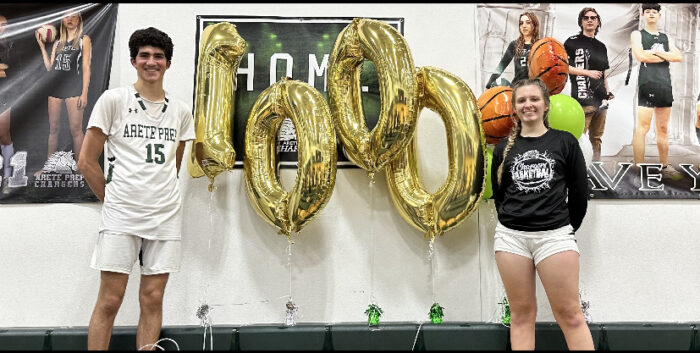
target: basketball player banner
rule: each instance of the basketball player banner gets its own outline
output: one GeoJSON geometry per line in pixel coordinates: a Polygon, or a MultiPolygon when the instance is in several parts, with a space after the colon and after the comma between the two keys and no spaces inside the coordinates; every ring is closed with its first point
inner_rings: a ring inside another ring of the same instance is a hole
{"type": "MultiPolygon", "coordinates": [[[[285,76],[307,83],[318,90],[328,101],[327,82],[328,61],[338,35],[354,18],[303,17],[219,16],[197,16],[197,21],[195,67],[198,56],[201,34],[207,26],[223,22],[228,22],[234,24],[238,33],[248,44],[237,71],[233,125],[233,143],[236,153],[235,168],[243,168],[245,132],[248,116],[253,105],[262,91],[285,76]]],[[[379,85],[376,71],[372,62],[366,59],[361,72],[362,98],[363,110],[367,126],[370,130],[377,124],[380,108],[379,85]]],[[[286,117],[280,128],[277,141],[278,163],[281,168],[296,168],[298,159],[296,133],[291,120],[286,117]]],[[[357,168],[343,153],[340,143],[337,148],[338,154],[338,168],[357,168]]],[[[374,18],[386,22],[403,34],[403,18],[374,18]]]]}
{"type": "Polygon", "coordinates": [[[510,44],[515,43],[522,33],[529,34],[527,24],[521,31],[521,20],[535,28],[539,38],[552,37],[568,48],[568,66],[592,71],[584,75],[570,75],[561,93],[577,99],[587,113],[594,115],[589,130],[581,135],[580,144],[583,138],[593,152],[588,165],[589,195],[594,199],[700,199],[700,88],[698,50],[700,38],[700,6],[694,3],[663,3],[656,9],[630,3],[549,3],[495,4],[483,3],[477,5],[475,27],[478,38],[480,85],[474,90],[477,97],[489,87],[510,85],[520,66],[530,65],[523,56],[506,55],[510,44]],[[660,64],[642,63],[633,50],[633,46],[659,57],[667,56],[660,64]],[[602,72],[602,78],[590,77],[593,70],[602,72]]]}
{"type": "Polygon", "coordinates": [[[76,165],[87,124],[95,102],[108,87],[117,14],[117,4],[4,3],[0,8],[0,20],[7,19],[7,25],[0,35],[0,63],[7,65],[0,79],[0,143],[2,147],[0,176],[2,180],[0,204],[22,203],[75,202],[93,202],[97,200],[76,165]]]}

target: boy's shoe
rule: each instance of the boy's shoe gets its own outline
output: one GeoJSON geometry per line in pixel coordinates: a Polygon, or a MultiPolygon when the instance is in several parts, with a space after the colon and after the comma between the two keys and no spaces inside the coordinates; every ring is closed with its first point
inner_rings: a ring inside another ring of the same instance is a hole
{"type": "Polygon", "coordinates": [[[670,179],[676,181],[674,180],[679,180],[683,178],[682,174],[674,168],[671,164],[668,164],[661,169],[662,178],[670,179]]]}

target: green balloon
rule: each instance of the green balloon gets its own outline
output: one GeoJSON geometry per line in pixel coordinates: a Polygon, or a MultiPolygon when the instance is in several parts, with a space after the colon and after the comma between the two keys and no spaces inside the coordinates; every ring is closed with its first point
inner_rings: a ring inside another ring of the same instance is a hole
{"type": "Polygon", "coordinates": [[[486,146],[486,157],[487,163],[485,177],[484,187],[484,191],[482,195],[482,200],[487,200],[492,197],[493,194],[491,182],[491,166],[492,162],[493,152],[492,148],[486,146]]]}
{"type": "Polygon", "coordinates": [[[556,129],[570,132],[572,134],[578,139],[583,132],[585,123],[585,116],[582,106],[573,98],[564,94],[558,94],[550,96],[550,106],[548,118],[550,127],[556,129]]]}

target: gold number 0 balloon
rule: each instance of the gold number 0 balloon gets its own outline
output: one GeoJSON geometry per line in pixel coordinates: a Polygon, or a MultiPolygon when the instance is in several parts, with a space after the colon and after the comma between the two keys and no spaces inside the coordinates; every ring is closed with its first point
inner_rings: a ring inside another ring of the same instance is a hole
{"type": "Polygon", "coordinates": [[[430,67],[424,67],[419,69],[416,75],[418,84],[418,102],[420,109],[427,107],[438,113],[444,122],[447,135],[448,161],[449,167],[447,181],[435,194],[428,194],[420,180],[417,164],[416,137],[412,140],[412,144],[387,166],[386,176],[391,198],[396,207],[404,219],[416,228],[426,233],[426,238],[440,235],[458,225],[477,208],[484,188],[485,168],[485,150],[477,100],[467,85],[457,77],[446,71],[430,67]]]}
{"type": "Polygon", "coordinates": [[[246,42],[240,37],[233,24],[223,22],[206,27],[202,35],[196,77],[196,93],[194,105],[195,131],[196,135],[192,145],[188,166],[188,170],[191,176],[196,178],[205,175],[210,179],[209,191],[212,191],[214,177],[222,172],[233,168],[235,161],[235,151],[232,144],[231,127],[231,121],[234,111],[234,92],[236,72],[246,47],[246,42]]]}
{"type": "Polygon", "coordinates": [[[328,83],[330,107],[339,137],[343,145],[345,153],[352,162],[372,174],[380,169],[407,146],[415,130],[416,113],[414,104],[415,94],[414,63],[407,43],[398,31],[384,22],[373,20],[356,18],[339,34],[330,57],[328,69],[329,78],[328,83]],[[378,122],[370,133],[365,122],[362,107],[360,77],[363,62],[366,57],[375,64],[379,81],[380,99],[381,104],[378,122]]]}
{"type": "Polygon", "coordinates": [[[328,106],[323,96],[316,89],[305,83],[287,78],[283,78],[262,92],[251,109],[246,128],[244,165],[247,194],[255,212],[289,238],[291,232],[297,232],[322,209],[330,198],[334,186],[337,167],[336,138],[328,106]],[[276,140],[277,132],[285,117],[289,117],[295,126],[298,146],[298,170],[294,186],[290,192],[285,192],[279,182],[276,159],[276,140]]]}

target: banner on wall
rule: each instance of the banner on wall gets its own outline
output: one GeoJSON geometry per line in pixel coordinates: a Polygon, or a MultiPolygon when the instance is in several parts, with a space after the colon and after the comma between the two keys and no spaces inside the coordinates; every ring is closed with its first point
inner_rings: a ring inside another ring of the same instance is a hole
{"type": "Polygon", "coordinates": [[[569,66],[593,65],[596,60],[600,61],[600,48],[595,49],[579,42],[591,40],[580,37],[579,14],[584,8],[592,7],[599,16],[600,26],[595,38],[606,46],[608,69],[603,71],[604,81],[592,79],[585,75],[571,75],[561,93],[580,99],[594,110],[606,113],[600,140],[600,159],[589,164],[588,173],[590,196],[595,199],[700,199],[700,131],[698,57],[698,42],[700,38],[699,5],[691,3],[662,3],[657,27],[682,54],[682,61],[668,63],[672,90],[664,90],[659,78],[648,79],[647,67],[640,63],[631,52],[631,32],[644,30],[645,23],[640,4],[586,3],[526,3],[520,4],[477,4],[478,49],[480,54],[480,87],[474,90],[477,95],[483,93],[489,85],[510,85],[515,73],[514,58],[507,62],[508,46],[519,37],[520,16],[526,12],[534,13],[539,23],[539,38],[552,37],[564,44],[568,39],[570,48],[578,48],[573,57],[569,56],[569,66]],[[638,130],[637,144],[633,144],[635,128],[641,122],[647,121],[644,107],[640,121],[639,85],[643,85],[642,96],[653,100],[673,98],[668,123],[664,123],[663,112],[659,120],[654,116],[645,137],[642,129],[638,130]],[[597,91],[613,93],[614,99],[586,103],[583,96],[597,91]],[[678,173],[662,173],[660,156],[668,148],[668,162],[678,173]],[[634,165],[633,160],[635,148],[638,154],[643,150],[644,164],[634,165]],[[660,131],[667,130],[667,144],[656,138],[656,126],[660,131]],[[572,91],[572,78],[576,83],[572,91]]]}
{"type": "Polygon", "coordinates": [[[19,203],[76,202],[92,202],[97,201],[76,164],[86,127],[95,102],[108,87],[118,4],[83,4],[5,3],[0,8],[0,21],[6,21],[6,26],[0,26],[0,128],[2,190],[0,194],[0,204],[19,203]]]}
{"type": "MultiPolygon", "coordinates": [[[[241,60],[238,70],[234,104],[235,108],[233,123],[233,144],[236,151],[236,168],[243,168],[245,131],[248,117],[251,108],[262,91],[285,76],[307,83],[316,88],[328,101],[327,84],[327,73],[329,58],[338,35],[354,18],[347,18],[227,16],[197,16],[197,52],[195,56],[195,68],[197,63],[200,37],[206,26],[223,22],[235,24],[237,31],[247,44],[246,51],[241,60]]],[[[362,97],[363,110],[367,125],[370,130],[375,126],[378,119],[380,106],[379,85],[375,68],[371,61],[365,60],[361,73],[362,97]]],[[[296,168],[298,158],[296,134],[291,120],[287,118],[283,122],[279,130],[277,141],[278,161],[281,168],[296,168]]],[[[403,18],[375,18],[393,26],[403,35],[403,18]]],[[[338,167],[357,167],[342,153],[342,146],[338,144],[338,167]]]]}

